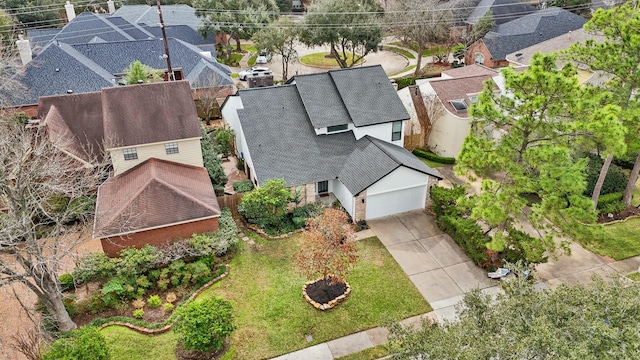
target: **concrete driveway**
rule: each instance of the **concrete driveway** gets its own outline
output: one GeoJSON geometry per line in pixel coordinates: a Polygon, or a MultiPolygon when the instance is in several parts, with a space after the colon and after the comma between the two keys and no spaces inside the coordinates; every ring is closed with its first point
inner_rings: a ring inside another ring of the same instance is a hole
{"type": "Polygon", "coordinates": [[[416,287],[430,304],[440,320],[446,319],[451,320],[455,319],[455,305],[459,303],[465,293],[477,288],[489,293],[500,291],[497,283],[487,278],[486,273],[475,265],[460,249],[450,236],[438,229],[433,218],[420,210],[405,213],[368,221],[369,226],[409,277],[416,287]]]}

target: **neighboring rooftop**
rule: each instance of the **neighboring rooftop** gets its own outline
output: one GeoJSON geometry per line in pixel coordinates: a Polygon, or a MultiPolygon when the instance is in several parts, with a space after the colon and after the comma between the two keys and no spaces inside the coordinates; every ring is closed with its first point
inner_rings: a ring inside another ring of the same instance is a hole
{"type": "Polygon", "coordinates": [[[466,23],[474,25],[485,15],[487,11],[491,11],[495,24],[498,25],[508,22],[523,16],[535,12],[537,9],[529,4],[518,0],[481,0],[479,4],[475,7],[469,17],[467,18],[466,23]]]}
{"type": "Polygon", "coordinates": [[[586,23],[586,19],[561,8],[552,7],[544,9],[497,26],[494,30],[486,34],[482,40],[491,54],[492,59],[495,61],[506,59],[506,55],[516,51],[539,43],[581,28],[586,23]]]}
{"type": "Polygon", "coordinates": [[[481,93],[483,89],[485,81],[497,75],[497,72],[493,74],[482,74],[474,76],[470,76],[461,78],[435,79],[422,84],[429,84],[446,110],[458,117],[464,118],[469,117],[468,110],[472,103],[472,100],[469,95],[481,93]],[[456,105],[459,103],[466,105],[464,108],[456,109],[456,105]]]}
{"type": "Polygon", "coordinates": [[[545,54],[552,53],[561,50],[568,49],[571,45],[588,40],[602,41],[605,36],[587,32],[582,28],[577,29],[550,39],[531,46],[526,48],[520,49],[507,55],[506,59],[511,62],[520,65],[529,65],[531,59],[534,54],[538,52],[545,54]]]}
{"type": "MultiPolygon", "coordinates": [[[[195,9],[187,5],[180,4],[178,5],[161,5],[164,24],[169,26],[174,25],[187,25],[196,30],[203,25],[202,21],[196,14],[195,9]]],[[[119,16],[134,24],[145,24],[151,26],[159,26],[159,18],[156,6],[142,5],[124,5],[114,12],[111,16],[119,16]]]]}
{"type": "Polygon", "coordinates": [[[441,77],[444,78],[463,78],[472,76],[485,75],[494,76],[498,74],[498,71],[479,64],[473,64],[464,66],[455,68],[442,72],[441,77]]]}
{"type": "Polygon", "coordinates": [[[98,188],[98,198],[93,236],[99,238],[113,236],[190,221],[215,217],[220,215],[220,209],[206,169],[168,161],[152,158],[116,177],[111,177],[98,188]]]}

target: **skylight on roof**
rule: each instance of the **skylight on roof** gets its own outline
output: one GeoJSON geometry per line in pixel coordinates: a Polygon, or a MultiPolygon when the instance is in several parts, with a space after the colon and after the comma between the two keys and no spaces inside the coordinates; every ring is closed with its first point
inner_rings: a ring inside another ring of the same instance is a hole
{"type": "Polygon", "coordinates": [[[456,111],[462,111],[467,110],[468,107],[464,99],[459,99],[455,100],[451,100],[450,102],[456,111]]]}

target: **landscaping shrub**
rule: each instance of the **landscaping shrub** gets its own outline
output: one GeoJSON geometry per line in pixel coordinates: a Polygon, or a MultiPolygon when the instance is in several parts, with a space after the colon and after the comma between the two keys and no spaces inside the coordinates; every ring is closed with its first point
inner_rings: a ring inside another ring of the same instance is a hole
{"type": "MultiPolygon", "coordinates": [[[[616,192],[621,192],[625,190],[628,181],[628,177],[620,167],[614,164],[611,164],[602,187],[600,196],[616,192]]],[[[586,168],[586,177],[587,185],[584,194],[587,196],[591,197],[602,166],[604,162],[602,158],[595,156],[589,156],[589,162],[586,168]]]]}
{"type": "Polygon", "coordinates": [[[117,262],[116,273],[119,276],[136,276],[147,272],[157,267],[160,263],[162,259],[162,254],[157,248],[148,244],[139,249],[131,248],[124,248],[119,253],[119,257],[115,261],[117,262]]]}
{"type": "Polygon", "coordinates": [[[184,344],[184,348],[188,350],[194,350],[205,352],[212,350],[218,351],[222,349],[226,339],[235,329],[233,322],[232,305],[227,301],[220,298],[213,297],[202,301],[191,302],[183,306],[178,309],[172,329],[179,337],[184,344]]]}
{"type": "Polygon", "coordinates": [[[252,181],[248,179],[244,180],[242,180],[234,182],[233,185],[234,191],[237,193],[245,193],[251,191],[254,187],[252,181]]]}
{"type": "Polygon", "coordinates": [[[522,260],[528,263],[542,263],[547,262],[548,256],[545,255],[545,249],[549,248],[544,243],[544,239],[533,237],[526,233],[516,229],[509,227],[505,239],[505,248],[502,254],[503,260],[504,260],[510,263],[515,263],[522,260]]]}
{"type": "Polygon", "coordinates": [[[244,172],[245,170],[245,163],[243,159],[239,158],[237,159],[236,168],[239,170],[244,172]]]}
{"type": "Polygon", "coordinates": [[[170,312],[174,309],[175,305],[174,306],[171,302],[167,302],[163,304],[163,310],[166,312],[170,312]]]}
{"type": "Polygon", "coordinates": [[[215,141],[217,150],[218,152],[224,154],[222,155],[229,156],[233,151],[233,144],[235,137],[235,133],[232,129],[227,127],[225,127],[216,129],[213,137],[215,141]]]}
{"type": "Polygon", "coordinates": [[[635,163],[635,161],[638,155],[637,151],[636,153],[627,153],[624,157],[618,158],[614,158],[612,163],[624,169],[630,170],[632,169],[635,163]]]}
{"type": "Polygon", "coordinates": [[[113,276],[116,266],[115,262],[104,253],[90,253],[81,257],[77,267],[73,270],[73,275],[76,281],[80,284],[94,280],[107,279],[113,276]]]}
{"type": "Polygon", "coordinates": [[[227,208],[222,208],[221,215],[218,220],[219,227],[217,231],[205,234],[195,234],[187,241],[197,256],[212,256],[210,255],[222,256],[235,247],[239,240],[237,234],[238,230],[235,221],[232,216],[231,211],[227,208]]]}
{"type": "Polygon", "coordinates": [[[160,297],[157,295],[153,295],[149,297],[147,301],[147,305],[152,308],[157,308],[161,306],[162,305],[162,301],[160,297]]]}
{"type": "Polygon", "coordinates": [[[366,221],[367,220],[361,219],[363,220],[359,220],[356,224],[355,230],[356,232],[369,229],[369,227],[366,221]]]}
{"type": "Polygon", "coordinates": [[[294,225],[297,229],[302,228],[305,226],[306,222],[306,218],[300,217],[294,217],[293,216],[292,221],[294,225]]]}
{"type": "Polygon", "coordinates": [[[433,186],[430,190],[430,197],[432,201],[432,210],[435,214],[436,218],[447,215],[462,215],[462,210],[457,205],[457,200],[465,195],[465,189],[461,186],[457,184],[454,184],[452,189],[445,188],[440,186],[433,186]]]}
{"type": "Polygon", "coordinates": [[[443,157],[424,150],[416,148],[412,152],[413,154],[417,156],[425,159],[444,164],[455,164],[455,158],[449,157],[443,157]]]}
{"type": "Polygon", "coordinates": [[[70,332],[66,334],[61,338],[52,343],[48,350],[42,356],[43,360],[84,360],[86,359],[99,360],[111,359],[106,341],[103,335],[98,331],[96,327],[88,326],[70,332]]]}
{"type": "Polygon", "coordinates": [[[219,157],[214,145],[214,142],[204,128],[201,129],[202,135],[202,139],[200,140],[204,166],[207,170],[215,192],[218,197],[224,195],[224,187],[228,180],[223,168],[221,159],[219,157]]]}
{"type": "Polygon", "coordinates": [[[442,229],[450,235],[461,247],[463,251],[475,264],[480,265],[486,263],[489,259],[486,253],[486,244],[491,240],[488,236],[483,234],[482,229],[476,223],[474,219],[462,218],[455,215],[445,215],[438,218],[438,222],[442,229]]]}
{"type": "Polygon", "coordinates": [[[74,288],[74,278],[72,274],[63,274],[59,276],[59,280],[61,287],[61,291],[64,292],[70,290],[74,288]]]}
{"type": "Polygon", "coordinates": [[[244,216],[249,223],[252,223],[264,228],[273,226],[280,222],[287,212],[287,206],[291,199],[291,192],[286,188],[284,179],[272,179],[264,183],[264,185],[246,194],[238,206],[239,213],[244,216]]]}
{"type": "Polygon", "coordinates": [[[134,318],[138,319],[142,319],[144,315],[144,310],[142,309],[135,309],[132,314],[134,318]]]}
{"type": "Polygon", "coordinates": [[[142,299],[137,299],[132,302],[132,305],[135,309],[139,309],[144,308],[145,304],[146,304],[144,300],[142,299]]]}
{"type": "Polygon", "coordinates": [[[313,218],[318,216],[322,214],[324,210],[323,204],[320,202],[314,202],[306,205],[297,207],[293,209],[292,214],[293,217],[298,217],[307,219],[308,218],[313,218]]]}

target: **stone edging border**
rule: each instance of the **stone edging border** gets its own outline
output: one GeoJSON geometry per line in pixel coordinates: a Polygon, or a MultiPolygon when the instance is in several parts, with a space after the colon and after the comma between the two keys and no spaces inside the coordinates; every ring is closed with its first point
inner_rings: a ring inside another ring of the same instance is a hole
{"type": "Polygon", "coordinates": [[[351,286],[345,281],[346,289],[345,293],[332,300],[325,304],[321,304],[317,302],[310,298],[306,292],[307,286],[316,282],[322,280],[322,277],[312,281],[308,281],[303,285],[302,292],[303,298],[311,305],[317,310],[322,311],[326,311],[331,309],[335,307],[343,302],[347,300],[351,292],[351,286]]]}
{"type": "MultiPolygon", "coordinates": [[[[161,328],[155,329],[151,329],[129,323],[125,322],[117,321],[111,321],[113,322],[108,322],[100,326],[97,330],[101,330],[109,326],[117,325],[126,327],[133,330],[145,335],[153,335],[165,333],[171,329],[172,323],[168,324],[161,328]]],[[[194,299],[204,291],[206,290],[214,284],[220,281],[228,276],[230,268],[227,263],[225,266],[225,272],[219,276],[213,279],[209,282],[201,287],[192,294],[188,299],[189,302],[194,299]]]]}
{"type": "Polygon", "coordinates": [[[621,220],[616,220],[609,222],[607,222],[600,225],[606,226],[614,224],[626,222],[627,220],[635,218],[640,218],[640,216],[638,215],[633,215],[621,220]]]}

